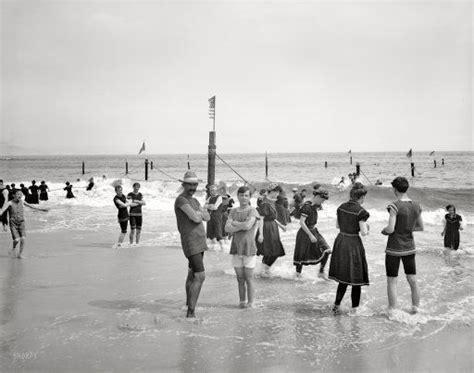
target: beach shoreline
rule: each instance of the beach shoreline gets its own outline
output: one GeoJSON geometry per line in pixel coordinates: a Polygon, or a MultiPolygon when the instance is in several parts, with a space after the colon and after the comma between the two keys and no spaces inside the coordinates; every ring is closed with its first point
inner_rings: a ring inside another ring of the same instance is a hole
{"type": "MultiPolygon", "coordinates": [[[[205,256],[207,276],[197,310],[197,320],[185,320],[184,301],[184,285],[187,263],[179,245],[173,244],[111,250],[115,230],[109,232],[61,231],[29,234],[24,260],[9,258],[6,253],[11,243],[9,233],[1,233],[0,271],[2,282],[2,367],[7,371],[29,370],[40,371],[131,371],[308,371],[313,370],[342,371],[423,371],[472,370],[472,329],[469,322],[462,321],[434,327],[431,335],[424,333],[431,323],[400,326],[404,329],[414,328],[420,330],[409,337],[394,337],[379,344],[367,341],[371,317],[333,316],[330,311],[334,283],[311,281],[298,283],[293,280],[257,278],[257,307],[253,310],[239,310],[237,302],[237,288],[227,254],[209,250],[205,256]],[[326,340],[332,335],[335,340],[326,340]]],[[[391,330],[399,327],[381,314],[375,314],[373,321],[391,330]]]]}

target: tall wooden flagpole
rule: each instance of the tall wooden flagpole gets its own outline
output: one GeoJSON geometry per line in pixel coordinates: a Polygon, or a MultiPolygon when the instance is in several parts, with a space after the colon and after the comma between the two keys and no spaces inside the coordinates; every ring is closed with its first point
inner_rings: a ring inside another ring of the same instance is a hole
{"type": "Polygon", "coordinates": [[[208,158],[208,166],[207,185],[209,186],[215,184],[215,170],[216,148],[216,137],[215,126],[216,96],[214,96],[208,100],[209,104],[209,118],[213,120],[213,130],[209,132],[208,158]]]}

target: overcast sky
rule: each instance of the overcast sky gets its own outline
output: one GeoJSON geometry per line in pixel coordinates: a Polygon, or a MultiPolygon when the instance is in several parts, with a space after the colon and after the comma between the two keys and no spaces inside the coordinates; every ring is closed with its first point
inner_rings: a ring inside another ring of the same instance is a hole
{"type": "Polygon", "coordinates": [[[1,1],[1,101],[0,154],[110,154],[137,153],[144,139],[148,153],[206,153],[212,121],[208,119],[208,98],[216,94],[217,152],[282,152],[353,151],[472,150],[472,91],[473,11],[471,2],[413,2],[409,1],[379,2],[307,2],[111,1],[107,0],[57,1],[1,1]]]}

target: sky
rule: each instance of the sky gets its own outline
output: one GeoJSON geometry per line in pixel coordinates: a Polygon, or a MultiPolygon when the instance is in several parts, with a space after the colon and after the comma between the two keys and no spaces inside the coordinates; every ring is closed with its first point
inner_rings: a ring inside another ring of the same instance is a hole
{"type": "Polygon", "coordinates": [[[218,153],[388,151],[473,150],[472,126],[473,88],[472,67],[473,39],[473,6],[471,2],[409,1],[244,1],[136,1],[86,0],[76,1],[0,0],[1,64],[0,155],[43,154],[136,154],[145,140],[147,153],[206,153],[213,122],[208,116],[208,98],[216,96],[216,132],[218,153]]]}

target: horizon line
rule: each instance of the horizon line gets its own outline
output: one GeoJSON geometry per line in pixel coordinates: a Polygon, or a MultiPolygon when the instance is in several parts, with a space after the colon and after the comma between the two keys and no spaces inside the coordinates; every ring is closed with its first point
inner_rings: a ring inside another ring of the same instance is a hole
{"type": "MultiPolygon", "coordinates": [[[[207,155],[208,153],[185,153],[180,152],[174,153],[161,153],[156,153],[143,154],[121,153],[68,153],[30,154],[0,154],[0,158],[15,157],[30,157],[53,156],[125,156],[145,158],[148,155],[203,155],[207,155]]],[[[261,155],[270,154],[346,154],[349,156],[354,154],[375,153],[390,153],[397,154],[401,153],[403,154],[408,152],[404,150],[394,151],[369,150],[371,151],[351,151],[351,154],[347,151],[314,151],[300,152],[302,151],[294,152],[271,152],[267,151],[259,152],[219,152],[216,154],[226,154],[230,155],[237,154],[263,154],[261,155]]],[[[434,150],[437,153],[451,153],[474,152],[474,150],[461,150],[434,150]]],[[[412,154],[431,153],[433,150],[423,150],[413,151],[412,149],[412,154]]]]}

